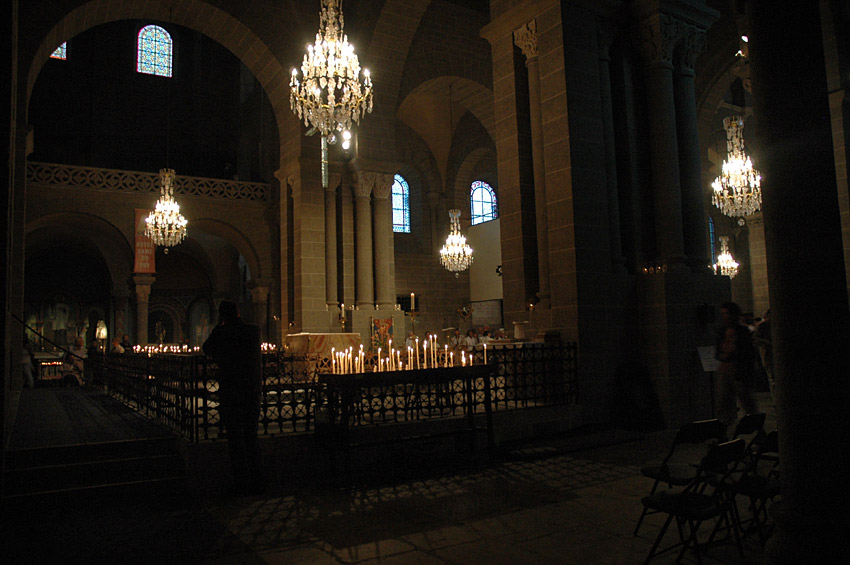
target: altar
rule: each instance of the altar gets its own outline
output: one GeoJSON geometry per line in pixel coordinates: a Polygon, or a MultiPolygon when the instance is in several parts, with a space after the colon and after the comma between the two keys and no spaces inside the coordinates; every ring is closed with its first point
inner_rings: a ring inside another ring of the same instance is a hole
{"type": "Polygon", "coordinates": [[[332,356],[332,350],[343,351],[351,347],[355,352],[359,352],[362,341],[359,333],[315,333],[303,332],[294,334],[289,334],[284,338],[285,350],[287,354],[306,357],[308,361],[317,372],[329,372],[330,360],[332,356]]]}

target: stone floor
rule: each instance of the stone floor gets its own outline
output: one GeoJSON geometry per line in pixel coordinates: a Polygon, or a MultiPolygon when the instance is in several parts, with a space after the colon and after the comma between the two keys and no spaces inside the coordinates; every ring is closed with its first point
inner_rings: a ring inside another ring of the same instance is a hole
{"type": "MultiPolygon", "coordinates": [[[[311,484],[310,478],[272,485],[264,496],[230,497],[219,494],[178,496],[170,500],[110,501],[32,509],[13,516],[3,515],[0,561],[4,563],[48,562],[177,563],[497,563],[619,564],[642,563],[664,518],[648,516],[638,536],[631,535],[641,510],[640,498],[647,493],[652,483],[638,472],[643,463],[663,456],[675,431],[648,433],[627,442],[572,451],[570,438],[541,441],[486,465],[446,470],[424,468],[401,481],[375,473],[365,485],[343,488],[311,484]]],[[[745,538],[745,558],[730,544],[712,548],[702,562],[752,564],[765,562],[756,535],[745,538]]],[[[652,563],[673,563],[675,552],[656,558],[652,563]]],[[[689,552],[681,562],[696,563],[696,556],[689,552]]],[[[775,421],[769,417],[767,429],[775,429],[775,421]]],[[[672,530],[665,540],[676,538],[672,530]]]]}

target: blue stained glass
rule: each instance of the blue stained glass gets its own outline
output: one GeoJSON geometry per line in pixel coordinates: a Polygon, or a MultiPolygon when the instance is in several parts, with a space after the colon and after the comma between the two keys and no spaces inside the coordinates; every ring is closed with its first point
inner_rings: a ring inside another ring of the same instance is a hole
{"type": "Polygon", "coordinates": [[[68,59],[67,58],[67,43],[65,42],[58,46],[50,56],[52,58],[64,60],[68,59]]]}
{"type": "Polygon", "coordinates": [[[712,263],[716,262],[716,236],[715,225],[712,217],[709,215],[709,225],[710,245],[711,257],[712,263]]]}
{"type": "Polygon", "coordinates": [[[392,188],[392,202],[393,232],[410,233],[410,217],[409,194],[409,187],[407,181],[400,175],[396,174],[392,188]]]}
{"type": "Polygon", "coordinates": [[[494,190],[486,182],[480,181],[476,181],[471,184],[470,197],[471,219],[472,226],[473,225],[498,218],[497,202],[494,190]]]}
{"type": "Polygon", "coordinates": [[[172,76],[172,50],[173,44],[172,39],[166,30],[159,26],[149,25],[144,27],[139,31],[137,49],[137,72],[147,74],[170,77],[172,76]]]}

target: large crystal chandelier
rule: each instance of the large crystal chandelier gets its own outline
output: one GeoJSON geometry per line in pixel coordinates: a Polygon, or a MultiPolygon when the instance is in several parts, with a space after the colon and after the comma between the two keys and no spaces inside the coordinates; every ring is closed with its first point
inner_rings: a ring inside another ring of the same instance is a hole
{"type": "Polygon", "coordinates": [[[178,244],[185,238],[187,230],[187,220],[180,212],[179,206],[173,198],[173,185],[175,174],[174,169],[164,168],[159,171],[161,190],[161,194],[154,209],[146,219],[145,235],[149,237],[155,245],[165,247],[164,252],[168,254],[168,249],[178,244]]]}
{"type": "Polygon", "coordinates": [[[290,84],[290,101],[292,110],[303,120],[305,126],[311,126],[322,135],[322,146],[323,186],[327,187],[327,145],[329,136],[332,144],[336,131],[347,132],[353,123],[359,123],[360,118],[372,110],[372,85],[368,69],[364,69],[361,84],[359,60],[343,31],[343,16],[339,0],[322,0],[319,28],[314,45],[308,45],[301,67],[303,80],[299,81],[297,69],[293,68],[290,84]]]}
{"type": "Polygon", "coordinates": [[[719,239],[721,247],[721,251],[717,257],[717,261],[714,266],[715,273],[733,278],[737,275],[738,271],[739,263],[735,261],[730,252],[728,246],[728,236],[720,236],[719,239]]]}
{"type": "Polygon", "coordinates": [[[473,261],[473,250],[466,242],[466,238],[461,234],[459,220],[460,214],[460,210],[456,209],[451,209],[449,213],[451,224],[450,234],[447,238],[446,242],[440,250],[440,259],[441,263],[447,270],[455,272],[455,277],[459,276],[459,272],[466,270],[473,261]]]}
{"type": "Polygon", "coordinates": [[[712,202],[724,214],[732,217],[752,215],[760,209],[762,198],[760,185],[761,176],[753,167],[751,159],[745,154],[742,134],[744,125],[743,119],[738,116],[731,116],[724,119],[723,123],[727,134],[727,159],[723,162],[721,174],[712,184],[713,191],[712,202]]]}

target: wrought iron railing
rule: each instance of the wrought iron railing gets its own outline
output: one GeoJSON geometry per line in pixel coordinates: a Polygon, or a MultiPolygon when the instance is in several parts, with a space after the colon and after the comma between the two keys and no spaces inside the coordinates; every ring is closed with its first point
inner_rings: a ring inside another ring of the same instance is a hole
{"type": "MultiPolygon", "coordinates": [[[[422,382],[382,383],[379,379],[358,390],[357,398],[351,398],[350,426],[456,418],[472,414],[576,403],[576,344],[520,343],[488,347],[489,378],[477,372],[473,379],[435,380],[423,372],[422,382]]],[[[194,442],[219,438],[222,432],[218,409],[217,366],[203,355],[173,355],[111,355],[87,360],[87,370],[112,395],[134,409],[194,442]]],[[[263,388],[259,432],[263,435],[315,431],[317,418],[327,417],[328,379],[337,383],[348,375],[328,375],[318,378],[316,360],[282,353],[263,354],[263,388]]],[[[483,348],[479,347],[475,354],[475,365],[484,365],[483,348]]]]}

